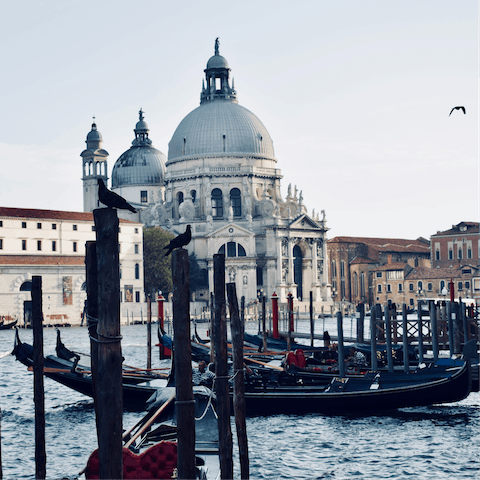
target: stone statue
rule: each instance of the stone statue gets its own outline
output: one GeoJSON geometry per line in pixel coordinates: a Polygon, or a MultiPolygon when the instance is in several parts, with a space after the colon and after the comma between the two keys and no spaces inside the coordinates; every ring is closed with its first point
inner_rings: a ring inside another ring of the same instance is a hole
{"type": "Polygon", "coordinates": [[[303,192],[301,189],[299,196],[299,203],[300,205],[303,204],[303,192]]]}
{"type": "Polygon", "coordinates": [[[229,271],[229,277],[230,283],[236,282],[235,281],[235,275],[236,277],[235,271],[232,267],[229,271]]]}
{"type": "Polygon", "coordinates": [[[290,197],[291,197],[291,190],[292,192],[291,186],[291,182],[288,186],[287,194],[287,198],[290,197]]]}
{"type": "Polygon", "coordinates": [[[233,211],[233,207],[231,204],[228,209],[228,218],[230,222],[233,221],[234,212],[233,211]]]}
{"type": "Polygon", "coordinates": [[[217,37],[215,41],[215,55],[219,55],[219,47],[220,43],[219,41],[219,37],[217,37]]]}
{"type": "Polygon", "coordinates": [[[297,187],[295,184],[294,189],[294,198],[297,198],[297,194],[298,190],[297,191],[297,187]]]}

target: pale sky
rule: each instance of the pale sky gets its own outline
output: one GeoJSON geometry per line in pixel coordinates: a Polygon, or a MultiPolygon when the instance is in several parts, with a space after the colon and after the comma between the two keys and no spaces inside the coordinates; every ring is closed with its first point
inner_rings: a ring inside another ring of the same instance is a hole
{"type": "Polygon", "coordinates": [[[278,168],[283,172],[282,191],[284,197],[290,183],[302,191],[308,212],[325,210],[329,236],[363,236],[413,239],[432,235],[462,221],[479,221],[478,114],[478,3],[473,0],[351,0],[206,2],[184,1],[19,0],[2,5],[1,33],[0,190],[0,206],[83,211],[81,153],[94,116],[109,155],[109,174],[119,156],[131,146],[140,107],[144,109],[154,147],[168,154],[168,143],[181,120],[198,105],[206,61],[213,55],[215,38],[220,37],[220,54],[228,60],[240,104],[259,117],[273,139],[278,168]],[[449,117],[452,106],[465,105],[467,114],[455,110],[449,117]]]}

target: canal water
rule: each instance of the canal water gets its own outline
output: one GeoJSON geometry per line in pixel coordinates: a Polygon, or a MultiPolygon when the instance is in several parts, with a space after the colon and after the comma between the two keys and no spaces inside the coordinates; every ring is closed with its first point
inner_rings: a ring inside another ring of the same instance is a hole
{"type": "MultiPolygon", "coordinates": [[[[319,414],[262,416],[247,419],[251,479],[258,479],[456,479],[480,479],[480,393],[471,393],[468,398],[458,403],[419,408],[405,408],[392,413],[363,416],[328,416],[319,414]]],[[[14,331],[0,331],[0,406],[2,410],[1,425],[1,453],[4,479],[33,479],[35,471],[34,458],[34,429],[33,374],[9,354],[13,347],[14,331]]],[[[49,479],[76,478],[85,465],[90,454],[96,447],[95,418],[92,400],[49,379],[45,379],[46,434],[47,450],[47,475],[49,479]]],[[[127,365],[146,367],[146,325],[122,326],[122,351],[127,365]]],[[[86,328],[61,328],[62,339],[68,348],[88,354],[89,344],[86,328]]],[[[56,333],[54,329],[44,329],[44,355],[55,354],[56,333]]],[[[138,412],[124,412],[124,428],[132,427],[143,414],[138,412]]],[[[20,330],[22,341],[32,344],[32,331],[20,330]]],[[[166,366],[155,350],[152,355],[154,367],[166,366]]],[[[255,334],[259,326],[254,322],[247,322],[247,331],[255,334]]],[[[309,331],[308,322],[300,321],[299,329],[309,331]]],[[[200,336],[205,334],[207,324],[201,324],[198,329],[200,336]]],[[[239,479],[239,462],[235,458],[235,476],[239,479]]],[[[325,326],[334,332],[334,319],[330,319],[331,324],[325,326]]]]}

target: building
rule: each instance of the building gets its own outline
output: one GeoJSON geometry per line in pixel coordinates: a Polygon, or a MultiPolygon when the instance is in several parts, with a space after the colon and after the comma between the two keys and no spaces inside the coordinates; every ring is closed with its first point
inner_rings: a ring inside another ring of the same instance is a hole
{"type": "MultiPolygon", "coordinates": [[[[147,226],[161,226],[175,234],[184,232],[187,224],[191,224],[193,238],[188,247],[189,253],[194,253],[201,267],[208,271],[210,291],[213,291],[213,255],[219,253],[226,254],[226,281],[235,282],[238,296],[245,296],[247,304],[256,301],[259,295],[271,296],[275,292],[283,303],[291,291],[298,302],[307,302],[311,291],[316,307],[331,302],[328,274],[326,239],[326,216],[308,215],[301,191],[289,184],[287,197],[283,199],[280,192],[281,171],[277,167],[272,139],[262,122],[251,112],[238,104],[237,92],[230,78],[230,68],[226,59],[219,54],[219,44],[217,38],[214,55],[207,62],[199,105],[180,122],[169,143],[168,159],[152,147],[142,111],[135,130],[134,145],[116,161],[112,175],[112,189],[141,210],[140,220],[147,226]]],[[[101,151],[101,144],[97,142],[95,151],[101,151]]]]}
{"type": "MultiPolygon", "coordinates": [[[[354,237],[334,237],[328,241],[328,256],[330,263],[330,282],[332,286],[332,295],[335,301],[345,304],[357,304],[361,302],[371,305],[379,302],[378,287],[380,278],[384,279],[387,271],[391,272],[388,276],[404,276],[408,271],[408,267],[430,266],[430,245],[428,240],[421,238],[415,240],[354,237]]],[[[379,293],[387,293],[383,291],[379,293]]]]}
{"type": "MultiPolygon", "coordinates": [[[[81,323],[85,297],[85,241],[95,240],[93,213],[29,209],[6,208],[0,207],[0,317],[14,318],[20,320],[20,324],[28,317],[31,306],[31,276],[42,276],[44,324],[77,324],[81,323]]],[[[125,322],[128,315],[140,318],[142,311],[146,313],[146,307],[143,290],[143,247],[142,224],[126,220],[120,220],[119,245],[120,250],[122,303],[121,314],[125,322]]]]}

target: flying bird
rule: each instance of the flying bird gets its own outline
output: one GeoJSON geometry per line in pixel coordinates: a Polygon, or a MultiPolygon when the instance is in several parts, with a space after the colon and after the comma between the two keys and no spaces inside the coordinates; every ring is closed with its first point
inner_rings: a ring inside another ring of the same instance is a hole
{"type": "Polygon", "coordinates": [[[164,256],[168,256],[175,248],[180,248],[187,245],[191,240],[192,236],[191,231],[191,226],[187,224],[186,230],[185,232],[179,235],[173,239],[172,240],[168,245],[163,248],[168,250],[164,256]]]}
{"type": "Polygon", "coordinates": [[[453,107],[449,115],[450,116],[453,111],[456,110],[462,110],[464,114],[466,114],[466,110],[464,106],[455,106],[457,107],[453,107]]]}
{"type": "Polygon", "coordinates": [[[114,192],[110,191],[105,185],[103,179],[98,179],[98,187],[99,185],[98,193],[100,202],[110,208],[125,209],[130,211],[136,214],[136,209],[128,203],[125,199],[114,192]]]}

